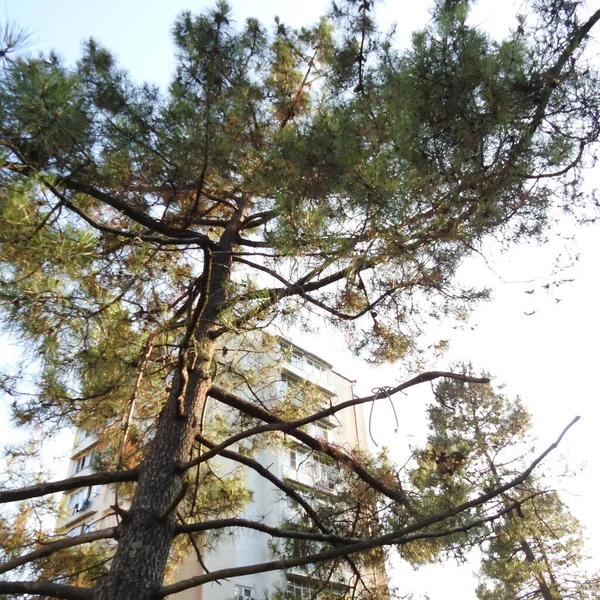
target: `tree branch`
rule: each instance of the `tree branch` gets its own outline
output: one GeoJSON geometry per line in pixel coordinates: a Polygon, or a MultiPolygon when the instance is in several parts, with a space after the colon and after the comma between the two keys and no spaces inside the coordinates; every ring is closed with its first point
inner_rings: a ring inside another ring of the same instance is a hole
{"type": "Polygon", "coordinates": [[[259,306],[251,310],[245,315],[240,316],[233,324],[230,328],[235,329],[241,327],[249,320],[258,316],[284,298],[319,290],[333,283],[335,283],[354,273],[362,272],[377,265],[378,259],[374,258],[367,260],[363,257],[356,260],[352,265],[338,271],[313,282],[305,282],[303,277],[297,283],[288,284],[280,288],[261,289],[233,299],[229,304],[246,300],[266,298],[259,306]]]}
{"type": "Polygon", "coordinates": [[[171,502],[159,516],[157,520],[161,521],[165,520],[172,512],[176,510],[180,502],[182,501],[189,486],[189,484],[184,481],[179,490],[172,500],[171,502]]]}
{"type": "Polygon", "coordinates": [[[0,491],[0,504],[28,499],[42,496],[58,492],[67,491],[92,485],[101,485],[119,482],[135,481],[139,474],[139,469],[135,468],[129,470],[113,472],[109,472],[80,476],[52,482],[45,482],[22,488],[11,490],[6,490],[0,491]]]}
{"type": "MultiPolygon", "coordinates": [[[[305,512],[319,530],[327,536],[331,535],[329,528],[323,523],[314,509],[296,490],[282,481],[266,468],[257,461],[251,458],[232,451],[222,450],[218,455],[244,465],[252,469],[279,489],[289,498],[303,508],[305,512]]],[[[350,557],[345,558],[357,578],[362,579],[359,569],[350,557]]],[[[206,447],[213,448],[216,446],[200,435],[196,436],[206,447]]]]}
{"type": "MultiPolygon", "coordinates": [[[[352,399],[329,407],[304,418],[291,422],[283,421],[269,412],[245,400],[218,386],[212,386],[208,393],[213,398],[252,417],[257,418],[267,423],[239,433],[225,440],[203,455],[183,464],[181,468],[186,470],[219,454],[225,448],[248,437],[270,431],[281,431],[288,433],[310,423],[327,418],[346,408],[388,397],[419,384],[437,379],[442,377],[470,383],[486,384],[490,382],[489,378],[481,378],[471,377],[466,375],[440,371],[433,371],[421,374],[397,386],[388,388],[382,388],[377,393],[364,397],[352,399]]],[[[302,432],[300,432],[320,445],[324,444],[302,432]]]]}
{"type": "Polygon", "coordinates": [[[572,33],[570,42],[558,58],[554,65],[544,73],[546,82],[543,89],[539,104],[529,124],[523,128],[523,134],[512,151],[512,163],[529,145],[533,135],[537,130],[543,121],[549,101],[556,86],[556,82],[559,78],[562,70],[565,65],[589,33],[592,28],[600,19],[600,8],[580,27],[572,33]]]}
{"type": "MultiPolygon", "coordinates": [[[[566,433],[580,418],[576,417],[562,432],[556,441],[537,458],[530,465],[524,472],[503,485],[472,500],[452,508],[447,509],[398,530],[367,540],[355,543],[344,547],[336,548],[315,554],[295,558],[274,560],[269,562],[242,567],[223,569],[207,574],[198,576],[164,587],[157,592],[157,597],[163,597],[213,581],[220,579],[248,574],[261,573],[276,570],[281,570],[313,563],[318,563],[382,546],[407,542],[428,537],[439,537],[457,532],[464,531],[468,525],[449,529],[444,532],[422,532],[415,535],[409,535],[432,525],[443,521],[469,509],[483,504],[525,481],[536,467],[540,464],[549,453],[557,447],[566,433]]],[[[505,508],[496,517],[501,516],[505,508]]],[[[474,523],[473,527],[482,523],[474,523]]],[[[485,519],[492,520],[492,516],[485,519]]]]}
{"type": "MultiPolygon", "coordinates": [[[[233,261],[244,264],[252,268],[266,273],[287,287],[296,286],[297,294],[308,302],[340,319],[352,321],[359,318],[373,309],[386,298],[398,290],[398,288],[394,287],[381,294],[377,299],[355,314],[348,314],[338,310],[312,297],[304,291],[301,284],[294,284],[288,281],[274,270],[241,257],[235,256],[233,261]]],[[[260,290],[256,293],[260,294],[260,290]]]]}
{"type": "Polygon", "coordinates": [[[242,226],[241,231],[249,229],[253,229],[265,224],[278,217],[279,213],[276,211],[270,210],[256,213],[248,216],[248,217],[242,226]]]}
{"type": "MultiPolygon", "coordinates": [[[[311,505],[292,487],[286,484],[277,477],[257,461],[253,459],[232,451],[224,450],[218,454],[223,457],[242,464],[252,469],[279,489],[287,496],[303,508],[305,512],[315,525],[324,535],[328,536],[332,535],[330,530],[321,520],[319,516],[311,505]]],[[[361,573],[354,561],[350,557],[346,557],[345,559],[358,580],[362,580],[361,573]]],[[[198,439],[206,446],[213,449],[215,445],[198,434],[198,439]]],[[[340,545],[336,542],[332,542],[335,546],[340,545]]]]}
{"type": "Polygon", "coordinates": [[[98,231],[130,239],[139,239],[146,242],[162,245],[195,245],[204,246],[206,242],[203,235],[197,234],[187,237],[176,237],[164,238],[144,233],[118,229],[99,223],[87,215],[84,211],[80,209],[54,186],[45,180],[44,185],[57,197],[66,208],[77,215],[92,227],[98,231]]]}
{"type": "Polygon", "coordinates": [[[48,597],[66,600],[86,600],[92,597],[93,593],[92,589],[81,588],[60,584],[45,582],[29,582],[25,581],[15,582],[10,582],[0,581],[0,594],[11,594],[42,595],[48,597]]]}
{"type": "Polygon", "coordinates": [[[114,208],[127,217],[152,231],[174,238],[197,238],[199,244],[206,247],[210,247],[214,246],[214,242],[204,235],[196,232],[175,228],[155,219],[140,211],[135,209],[122,199],[107,193],[89,184],[70,179],[61,180],[61,185],[73,191],[83,193],[96,199],[114,208]]]}
{"type": "MultiPolygon", "coordinates": [[[[229,450],[221,450],[218,455],[244,465],[253,470],[266,479],[305,510],[306,514],[311,518],[314,523],[324,534],[329,535],[329,531],[321,521],[318,515],[309,503],[295,490],[291,486],[287,485],[266,468],[257,461],[251,458],[229,450]]],[[[214,448],[217,446],[202,436],[197,436],[201,443],[210,448],[214,448]]]]}
{"type": "Polygon", "coordinates": [[[362,538],[356,538],[339,536],[331,534],[317,533],[302,531],[298,531],[269,526],[263,523],[245,519],[237,518],[228,518],[190,524],[181,525],[177,525],[175,531],[175,535],[186,533],[207,531],[215,529],[220,529],[232,527],[239,527],[251,529],[265,533],[273,537],[296,539],[312,540],[330,543],[346,544],[364,541],[362,538]]]}
{"type": "Polygon", "coordinates": [[[103,539],[115,539],[118,535],[118,527],[111,527],[77,536],[64,538],[47,544],[36,550],[6,562],[0,564],[0,574],[5,573],[11,570],[39,559],[50,555],[58,551],[75,546],[89,543],[103,539]]]}

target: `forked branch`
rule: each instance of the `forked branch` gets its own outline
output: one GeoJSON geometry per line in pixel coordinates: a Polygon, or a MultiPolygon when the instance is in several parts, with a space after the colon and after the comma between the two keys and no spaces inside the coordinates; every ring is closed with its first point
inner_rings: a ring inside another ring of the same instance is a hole
{"type": "Polygon", "coordinates": [[[580,418],[576,417],[561,433],[557,440],[532,462],[528,468],[519,475],[508,482],[472,500],[437,513],[403,528],[378,537],[318,553],[295,558],[275,560],[267,563],[218,570],[211,573],[198,576],[164,587],[157,594],[160,598],[213,581],[225,578],[291,568],[313,563],[318,563],[387,545],[402,543],[430,537],[438,537],[464,531],[501,516],[508,510],[504,508],[494,516],[474,521],[470,524],[437,532],[421,531],[431,526],[485,503],[524,482],[538,465],[558,446],[566,433],[580,418]]]}

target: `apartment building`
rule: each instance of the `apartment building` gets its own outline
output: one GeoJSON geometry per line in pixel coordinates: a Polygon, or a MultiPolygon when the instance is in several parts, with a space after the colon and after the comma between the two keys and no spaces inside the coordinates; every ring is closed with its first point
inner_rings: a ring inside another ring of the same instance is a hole
{"type": "MultiPolygon", "coordinates": [[[[276,571],[239,577],[209,584],[177,594],[178,600],[258,600],[279,595],[295,600],[310,600],[323,586],[322,582],[313,580],[303,569],[293,569],[287,572],[276,571]]],[[[335,371],[330,363],[286,340],[281,342],[283,351],[271,357],[279,374],[278,385],[283,392],[291,382],[309,382],[328,404],[342,402],[353,397],[353,381],[335,371]]],[[[285,445],[261,450],[253,457],[288,485],[317,495],[335,494],[336,480],[331,466],[300,443],[288,441],[285,445]]],[[[203,562],[209,571],[267,562],[273,558],[272,540],[264,533],[240,528],[221,537],[213,548],[204,550],[203,562]]],[[[114,503],[114,493],[109,486],[94,486],[65,494],[63,515],[56,524],[58,528],[72,535],[113,524],[110,505],[114,503]]],[[[272,527],[297,517],[278,489],[254,471],[243,467],[246,483],[251,499],[240,517],[257,520],[272,527]]],[[[342,410],[331,418],[313,423],[308,430],[313,436],[347,450],[367,447],[365,420],[360,406],[342,410]]],[[[70,475],[89,473],[96,438],[89,432],[81,430],[77,433],[70,465],[70,475]]],[[[352,575],[348,567],[340,567],[333,573],[324,589],[331,595],[342,595],[351,583],[352,575]]],[[[180,565],[176,578],[180,580],[204,573],[193,551],[180,565]]],[[[374,585],[385,586],[385,573],[382,565],[365,576],[374,585]]],[[[218,468],[222,475],[240,469],[240,464],[218,457],[218,468]]]]}

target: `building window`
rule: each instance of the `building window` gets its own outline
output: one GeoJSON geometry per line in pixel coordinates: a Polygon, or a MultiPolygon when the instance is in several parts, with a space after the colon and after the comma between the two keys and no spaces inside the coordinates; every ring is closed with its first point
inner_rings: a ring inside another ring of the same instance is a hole
{"type": "Polygon", "coordinates": [[[253,600],[254,595],[253,594],[253,588],[247,586],[235,585],[235,600],[253,600]]]}
{"type": "Polygon", "coordinates": [[[299,352],[295,350],[292,350],[290,356],[290,364],[296,368],[304,371],[304,356],[299,352]]]}
{"type": "Polygon", "coordinates": [[[336,475],[331,465],[326,463],[324,458],[317,454],[299,447],[289,449],[287,454],[289,466],[295,473],[288,474],[292,479],[296,479],[302,483],[313,486],[318,489],[327,492],[334,492],[336,487],[336,475]]]}
{"type": "Polygon", "coordinates": [[[289,463],[291,468],[297,471],[301,471],[312,475],[312,462],[310,459],[310,455],[308,451],[297,447],[289,449],[288,453],[289,463]]]}
{"type": "Polygon", "coordinates": [[[306,371],[314,378],[319,381],[325,381],[327,373],[327,367],[308,357],[306,361],[307,365],[306,371]]]}
{"type": "Polygon", "coordinates": [[[95,531],[95,526],[94,522],[90,521],[85,522],[80,524],[72,528],[67,532],[66,537],[74,537],[85,534],[90,532],[95,531]]]}
{"type": "Polygon", "coordinates": [[[289,401],[297,405],[303,405],[307,403],[318,404],[323,408],[332,403],[335,397],[325,393],[321,388],[310,381],[297,378],[284,372],[281,376],[280,385],[281,394],[286,396],[289,401]]]}
{"type": "Polygon", "coordinates": [[[93,431],[83,428],[79,428],[77,432],[76,439],[76,443],[80,443],[93,435],[93,431]]]}
{"type": "Polygon", "coordinates": [[[72,515],[82,512],[90,508],[92,500],[99,495],[101,487],[97,485],[81,489],[67,497],[67,506],[68,512],[72,515]]]}
{"type": "Polygon", "coordinates": [[[319,381],[326,381],[329,368],[315,359],[304,355],[303,353],[295,349],[291,349],[289,356],[289,363],[296,369],[304,371],[311,379],[319,381]]]}
{"type": "Polygon", "coordinates": [[[287,576],[287,600],[340,599],[346,594],[348,590],[347,586],[334,583],[325,584],[324,582],[314,580],[291,575],[287,576]]]}
{"type": "Polygon", "coordinates": [[[327,425],[318,422],[314,424],[314,436],[319,440],[324,442],[329,443],[330,439],[329,440],[330,429],[327,425]]]}
{"type": "Polygon", "coordinates": [[[74,474],[78,473],[89,466],[90,466],[92,458],[92,453],[88,453],[79,457],[74,461],[71,473],[71,475],[76,475],[74,474]]]}
{"type": "Polygon", "coordinates": [[[335,491],[336,484],[335,483],[335,472],[331,465],[325,463],[321,457],[317,457],[315,461],[314,470],[314,484],[316,488],[327,492],[331,492],[335,491]]]}
{"type": "Polygon", "coordinates": [[[314,593],[313,587],[311,586],[309,581],[296,577],[288,577],[287,584],[287,600],[311,600],[314,593]]]}

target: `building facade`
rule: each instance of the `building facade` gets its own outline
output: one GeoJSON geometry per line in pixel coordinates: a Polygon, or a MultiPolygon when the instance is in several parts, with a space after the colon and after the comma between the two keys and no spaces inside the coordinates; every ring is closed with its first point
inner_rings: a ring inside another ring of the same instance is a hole
{"type": "MultiPolygon", "coordinates": [[[[342,596],[352,583],[352,574],[349,568],[341,566],[329,577],[326,587],[306,574],[306,570],[273,571],[214,582],[176,594],[177,600],[258,600],[278,596],[298,600],[310,600],[321,587],[331,595],[342,596]]],[[[308,494],[335,495],[337,483],[333,467],[302,444],[293,440],[287,440],[283,445],[261,449],[253,457],[281,481],[308,494]]],[[[338,404],[353,397],[353,381],[336,372],[330,363],[286,340],[282,342],[284,350],[276,358],[276,369],[280,374],[278,388],[284,393],[291,383],[309,384],[328,403],[338,404]]],[[[62,514],[56,525],[58,529],[71,536],[115,524],[113,513],[114,493],[110,486],[91,486],[64,495],[62,514]]],[[[212,547],[204,549],[202,558],[207,571],[264,563],[273,559],[273,540],[264,533],[249,529],[240,528],[223,533],[212,547]]],[[[254,470],[243,467],[250,499],[240,517],[277,527],[283,522],[298,519],[298,510],[294,511],[278,489],[254,470]]],[[[348,451],[367,450],[365,421],[361,407],[357,406],[340,411],[330,418],[312,423],[307,430],[313,437],[348,451]]],[[[96,442],[95,435],[84,430],[78,430],[69,467],[69,475],[90,474],[96,442]]],[[[181,563],[175,576],[176,581],[204,573],[195,553],[191,552],[181,563]]],[[[365,575],[367,581],[378,587],[385,586],[383,560],[381,565],[365,575]]],[[[237,462],[218,457],[214,459],[221,474],[225,475],[241,469],[237,462]]]]}

